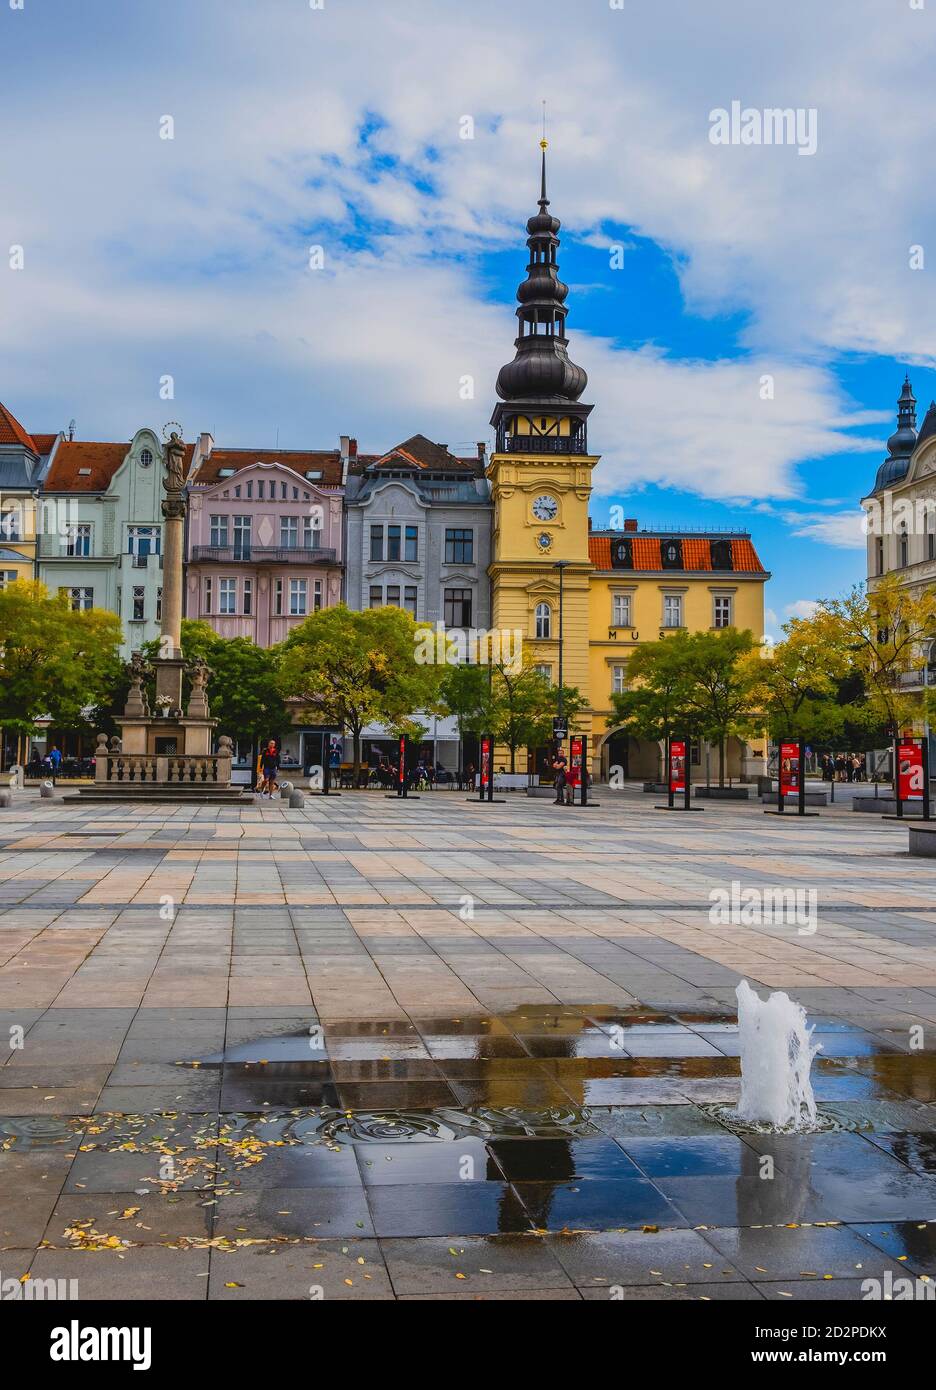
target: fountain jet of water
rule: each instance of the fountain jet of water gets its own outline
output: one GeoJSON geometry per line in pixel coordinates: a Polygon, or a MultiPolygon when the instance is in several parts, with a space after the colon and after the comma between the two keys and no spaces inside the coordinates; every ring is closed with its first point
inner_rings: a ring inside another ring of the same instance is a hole
{"type": "Polygon", "coordinates": [[[816,1125],[816,1105],[810,1080],[810,1067],[819,1046],[811,1043],[813,1029],[807,1027],[805,1010],[782,992],[775,992],[763,1001],[746,981],[742,980],[737,989],[741,1069],[741,1093],[737,1113],[739,1118],[749,1123],[787,1130],[810,1129],[816,1125]]]}

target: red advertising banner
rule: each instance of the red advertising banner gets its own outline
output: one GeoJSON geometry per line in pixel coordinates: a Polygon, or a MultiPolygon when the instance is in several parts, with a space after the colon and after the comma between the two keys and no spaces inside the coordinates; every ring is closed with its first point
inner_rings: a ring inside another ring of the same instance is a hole
{"type": "Polygon", "coordinates": [[[481,741],[481,757],[480,780],[480,786],[485,789],[488,786],[489,776],[490,752],[490,738],[483,738],[481,741]]]}
{"type": "Polygon", "coordinates": [[[799,744],[794,742],[785,742],[780,744],[780,757],[779,778],[781,795],[798,792],[800,785],[800,769],[799,744]]]}
{"type": "Polygon", "coordinates": [[[687,749],[685,741],[679,740],[671,740],[670,745],[669,787],[672,792],[684,792],[686,783],[686,771],[687,749]]]}
{"type": "Polygon", "coordinates": [[[904,739],[898,742],[897,749],[899,787],[898,794],[902,801],[922,800],[924,783],[923,751],[921,742],[904,739]]]}
{"type": "Polygon", "coordinates": [[[404,734],[399,740],[399,753],[398,782],[401,787],[404,785],[406,774],[406,738],[404,734]]]}
{"type": "Polygon", "coordinates": [[[583,756],[583,736],[572,736],[570,743],[570,763],[567,773],[567,783],[574,788],[581,784],[583,756]]]}

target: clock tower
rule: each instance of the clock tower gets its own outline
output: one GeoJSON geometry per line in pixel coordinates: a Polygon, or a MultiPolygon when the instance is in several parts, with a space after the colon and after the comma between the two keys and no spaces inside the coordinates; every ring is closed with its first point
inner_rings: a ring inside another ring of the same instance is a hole
{"type": "MultiPolygon", "coordinates": [[[[516,357],[500,370],[495,388],[500,399],[491,418],[497,441],[487,470],[494,506],[491,574],[493,627],[523,632],[524,646],[555,683],[559,680],[560,593],[562,601],[562,675],[564,685],[577,687],[587,698],[589,679],[589,590],[588,507],[592,471],[599,459],[587,451],[587,419],[593,407],[579,402],[588,380],[585,371],[569,359],[565,332],[567,287],[558,277],[557,253],[560,222],[548,212],[546,189],[546,143],[543,139],[540,208],[527,222],[529,257],[527,276],[518,289],[516,357]]],[[[580,716],[575,727],[590,733],[590,719],[580,716]]]]}

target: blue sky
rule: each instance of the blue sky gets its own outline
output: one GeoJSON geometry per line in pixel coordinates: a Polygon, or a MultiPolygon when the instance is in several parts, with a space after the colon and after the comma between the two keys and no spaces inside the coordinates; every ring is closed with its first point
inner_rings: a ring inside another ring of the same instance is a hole
{"type": "Polygon", "coordinates": [[[488,438],[496,369],[512,356],[514,291],[524,269],[523,223],[535,206],[541,100],[548,99],[551,210],[562,219],[561,275],[569,284],[571,355],[589,371],[590,443],[601,455],[593,512],[600,523],[617,503],[643,524],[750,528],[772,579],[769,626],[864,577],[864,550],[854,511],[881,458],[907,367],[923,412],[936,390],[931,338],[936,302],[926,258],[935,221],[929,185],[936,5],[917,10],[908,0],[796,0],[765,8],[733,0],[671,0],[664,10],[606,0],[472,0],[327,0],[316,10],[304,0],[82,0],[24,0],[23,10],[0,9],[7,117],[1,160],[0,248],[23,246],[25,269],[1,275],[0,399],[37,432],[76,421],[80,438],[122,438],[172,419],[235,446],[333,447],[340,433],[356,434],[363,450],[380,449],[418,430],[453,447],[488,438]],[[817,152],[803,157],[794,146],[713,146],[709,113],[732,104],[816,111],[817,152]],[[923,247],[923,268],[910,269],[911,247],[923,247]],[[310,268],[310,248],[321,246],[325,264],[310,268]],[[763,376],[774,378],[773,398],[760,395],[763,376]]]}

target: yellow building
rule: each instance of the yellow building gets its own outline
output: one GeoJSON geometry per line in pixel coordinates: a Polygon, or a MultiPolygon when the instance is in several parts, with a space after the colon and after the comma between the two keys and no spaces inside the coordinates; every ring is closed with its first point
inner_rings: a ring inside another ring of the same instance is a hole
{"type": "MultiPolygon", "coordinates": [[[[600,458],[588,451],[587,424],[593,407],[580,402],[588,380],[585,371],[570,360],[565,330],[567,286],[558,278],[559,221],[547,211],[544,141],[539,210],[527,223],[529,256],[526,279],[519,286],[514,360],[500,369],[496,390],[500,398],[491,419],[497,437],[488,468],[494,506],[491,565],[492,625],[496,630],[519,630],[537,665],[556,683],[576,687],[588,700],[589,710],[575,719],[575,730],[588,735],[593,776],[622,765],[625,777],[656,777],[660,749],[617,736],[609,724],[612,691],[625,688],[627,657],[640,642],[660,640],[668,630],[748,627],[759,637],[763,635],[763,585],[768,577],[746,532],[686,535],[639,531],[632,521],[620,532],[591,532],[588,512],[593,472],[600,458]]],[[[760,770],[761,750],[735,745],[728,749],[728,771],[735,776],[760,770]]],[[[695,775],[705,775],[705,749],[694,749],[695,775]]],[[[540,769],[547,750],[539,750],[540,769]]]]}

